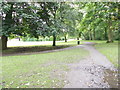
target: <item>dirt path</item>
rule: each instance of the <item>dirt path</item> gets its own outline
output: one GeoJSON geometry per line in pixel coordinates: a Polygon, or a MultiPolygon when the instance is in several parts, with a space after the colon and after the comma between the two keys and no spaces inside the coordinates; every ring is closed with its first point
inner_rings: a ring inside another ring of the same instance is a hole
{"type": "Polygon", "coordinates": [[[80,48],[81,48],[81,47],[89,51],[90,55],[90,56],[85,59],[80,61],[79,63],[71,64],[67,65],[71,68],[71,71],[69,71],[66,77],[67,77],[67,81],[70,82],[63,87],[65,88],[117,88],[118,86],[117,87],[118,80],[116,71],[118,70],[115,68],[114,68],[113,64],[111,64],[107,58],[99,52],[91,45],[95,44],[93,43],[86,42],[85,45],[80,45],[76,47],[80,48]]]}

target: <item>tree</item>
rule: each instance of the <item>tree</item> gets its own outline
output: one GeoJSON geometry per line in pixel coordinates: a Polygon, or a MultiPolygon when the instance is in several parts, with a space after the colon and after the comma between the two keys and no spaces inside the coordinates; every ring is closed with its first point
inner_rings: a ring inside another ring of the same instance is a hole
{"type": "Polygon", "coordinates": [[[2,25],[4,29],[4,31],[1,36],[2,45],[2,49],[6,49],[7,47],[7,38],[8,40],[7,35],[12,32],[11,31],[10,28],[11,30],[14,22],[12,17],[13,7],[14,3],[8,3],[8,7],[7,5],[6,8],[3,9],[6,9],[6,13],[2,13],[7,15],[3,18],[2,19],[2,23],[3,21],[2,25]]]}
{"type": "Polygon", "coordinates": [[[109,2],[104,3],[100,2],[97,2],[93,3],[86,3],[85,7],[84,8],[87,13],[86,14],[84,19],[83,17],[81,24],[81,29],[83,26],[84,30],[84,34],[85,32],[87,37],[88,35],[88,39],[108,39],[107,42],[113,42],[113,38],[114,40],[113,35],[114,34],[113,27],[116,25],[112,25],[116,23],[116,24],[118,23],[116,19],[117,18],[118,10],[117,12],[118,8],[118,4],[113,2],[109,3],[111,2],[107,3],[109,2]]]}
{"type": "Polygon", "coordinates": [[[49,32],[47,27],[48,27],[51,22],[47,22],[50,21],[50,16],[48,12],[49,12],[49,10],[53,11],[54,8],[51,7],[53,7],[53,3],[42,3],[38,4],[40,5],[39,7],[37,3],[36,3],[16,2],[3,2],[2,5],[2,28],[3,26],[1,35],[2,43],[2,49],[6,49],[7,47],[7,38],[11,36],[12,35],[19,35],[24,37],[28,36],[38,38],[38,36],[43,35],[41,36],[46,36],[44,35],[49,34],[45,32],[49,32]],[[40,11],[42,12],[37,12],[40,11]],[[46,7],[47,5],[47,9],[46,7]]]}
{"type": "MultiPolygon", "coordinates": [[[[113,2],[96,2],[88,3],[78,2],[74,3],[68,2],[60,2],[62,3],[54,2],[33,2],[29,3],[25,2],[2,2],[1,6],[2,8],[1,14],[2,20],[2,31],[1,35],[2,45],[2,49],[6,49],[7,47],[7,41],[8,37],[14,37],[18,36],[23,37],[34,37],[38,39],[40,35],[44,37],[49,36],[53,36],[53,46],[56,46],[56,37],[60,35],[63,35],[65,39],[65,42],[67,42],[67,35],[73,35],[77,36],[78,42],[79,45],[79,39],[80,37],[84,37],[85,39],[94,40],[107,40],[107,42],[113,42],[114,38],[114,36],[119,36],[117,35],[119,19],[118,12],[118,5],[120,4],[113,2]]],[[[120,37],[115,37],[116,40],[120,37]]]]}
{"type": "Polygon", "coordinates": [[[61,26],[63,27],[62,30],[63,34],[65,38],[65,42],[67,42],[66,34],[67,36],[68,34],[71,35],[72,33],[72,35],[76,33],[77,28],[76,28],[78,24],[78,22],[79,24],[81,20],[83,16],[83,15],[79,10],[78,5],[75,3],[67,3],[63,2],[65,3],[61,3],[61,14],[60,12],[61,16],[61,26]]]}
{"type": "Polygon", "coordinates": [[[12,2],[2,2],[2,6],[1,4],[2,8],[2,30],[1,37],[2,45],[2,49],[6,49],[7,47],[7,41],[8,37],[9,37],[14,34],[15,35],[21,35],[21,36],[25,34],[27,31],[26,29],[28,28],[27,24],[24,23],[26,22],[23,22],[23,18],[22,16],[23,14],[26,15],[27,18],[27,14],[24,13],[29,13],[30,11],[29,4],[24,2],[20,3],[12,2]],[[26,27],[24,26],[26,25],[26,27]]]}

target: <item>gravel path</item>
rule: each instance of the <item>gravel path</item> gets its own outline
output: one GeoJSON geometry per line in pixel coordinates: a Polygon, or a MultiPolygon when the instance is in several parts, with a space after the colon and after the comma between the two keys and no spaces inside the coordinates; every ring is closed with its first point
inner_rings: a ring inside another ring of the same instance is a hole
{"type": "Polygon", "coordinates": [[[110,63],[105,56],[100,53],[91,45],[95,44],[93,43],[86,42],[85,45],[80,45],[76,47],[81,48],[83,48],[89,51],[90,55],[89,57],[85,58],[85,59],[80,61],[79,63],[71,64],[67,65],[71,68],[71,71],[69,71],[66,77],[67,77],[67,81],[70,82],[63,87],[65,88],[117,88],[118,86],[117,87],[118,82],[117,73],[116,74],[117,69],[115,68],[114,67],[112,63],[111,65],[111,61],[110,63]]]}

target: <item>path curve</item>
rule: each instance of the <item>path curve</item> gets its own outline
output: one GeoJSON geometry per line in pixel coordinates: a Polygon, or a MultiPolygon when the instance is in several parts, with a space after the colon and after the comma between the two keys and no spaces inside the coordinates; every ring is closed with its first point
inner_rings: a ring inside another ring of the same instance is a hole
{"type": "Polygon", "coordinates": [[[69,64],[67,65],[70,67],[71,71],[69,71],[66,77],[67,77],[68,84],[65,85],[64,88],[117,88],[118,79],[117,77],[117,73],[112,73],[112,74],[107,72],[107,70],[109,70],[114,72],[118,71],[117,70],[113,65],[106,57],[96,50],[93,46],[95,43],[87,42],[83,45],[76,46],[79,48],[81,48],[81,47],[87,50],[88,52],[89,50],[90,55],[86,58],[84,60],[80,60],[80,62],[79,63],[69,64]],[[107,77],[108,81],[106,79],[106,72],[110,78],[107,77]],[[113,78],[112,81],[108,80],[112,77],[113,78]],[[111,75],[113,76],[110,76],[111,75]],[[111,83],[113,84],[110,84],[111,83]]]}

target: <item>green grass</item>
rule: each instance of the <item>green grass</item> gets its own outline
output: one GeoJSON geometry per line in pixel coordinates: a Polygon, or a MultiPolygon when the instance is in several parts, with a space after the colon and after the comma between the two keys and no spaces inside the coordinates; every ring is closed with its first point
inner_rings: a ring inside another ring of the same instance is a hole
{"type": "Polygon", "coordinates": [[[18,87],[23,88],[28,88],[32,87],[39,88],[47,88],[58,87],[56,88],[63,87],[65,83],[64,81],[65,79],[64,75],[69,69],[67,65],[69,63],[76,63],[80,61],[80,59],[81,59],[88,55],[88,53],[86,50],[79,48],[75,48],[73,49],[72,49],[56,52],[40,54],[32,55],[14,56],[6,56],[2,57],[2,63],[3,73],[2,71],[3,79],[3,87],[10,88],[14,88],[18,87]]]}
{"type": "MultiPolygon", "coordinates": [[[[66,41],[60,42],[56,41],[56,46],[63,45],[70,45],[74,46],[77,45],[77,40],[72,40],[74,41],[70,41],[64,42],[66,41]]],[[[52,42],[50,43],[49,43],[38,45],[32,45],[20,46],[8,46],[9,48],[14,47],[26,47],[39,46],[52,46],[52,42]]],[[[34,42],[33,41],[33,43],[34,43],[34,42]]]]}
{"type": "Polygon", "coordinates": [[[102,43],[106,43],[106,41],[104,40],[82,40],[81,43],[88,42],[100,43],[98,44],[102,43]]]}
{"type": "Polygon", "coordinates": [[[106,41],[96,41],[98,42],[94,41],[92,42],[99,43],[95,45],[96,49],[106,56],[117,68],[118,66],[118,42],[116,41],[113,43],[106,43],[106,41]]]}
{"type": "Polygon", "coordinates": [[[51,44],[49,43],[50,44],[38,45],[24,46],[18,46],[12,47],[8,47],[8,49],[2,51],[3,56],[6,55],[12,55],[20,53],[24,53],[22,54],[26,53],[37,52],[45,51],[49,50],[60,49],[72,46],[76,46],[77,45],[77,41],[75,39],[74,41],[62,42],[56,42],[56,46],[49,45],[51,44]]]}
{"type": "Polygon", "coordinates": [[[74,41],[62,42],[58,42],[55,44],[60,45],[70,45],[74,46],[77,45],[77,40],[72,40],[74,41]]]}
{"type": "Polygon", "coordinates": [[[14,55],[22,54],[27,53],[32,53],[30,54],[38,52],[51,50],[58,49],[67,48],[65,47],[70,47],[70,45],[65,45],[53,46],[55,47],[48,45],[44,46],[31,46],[17,47],[12,47],[5,50],[3,50],[2,54],[3,56],[14,55]]]}

